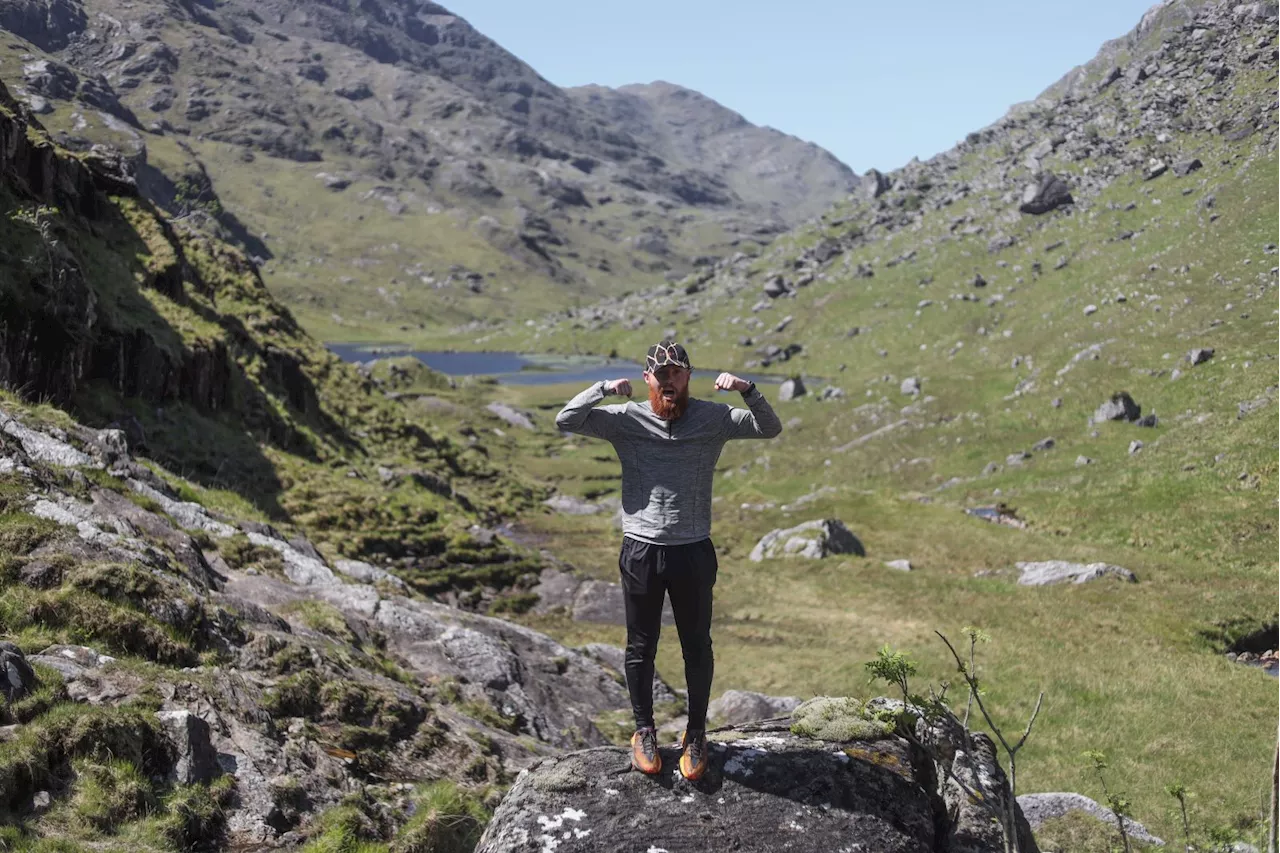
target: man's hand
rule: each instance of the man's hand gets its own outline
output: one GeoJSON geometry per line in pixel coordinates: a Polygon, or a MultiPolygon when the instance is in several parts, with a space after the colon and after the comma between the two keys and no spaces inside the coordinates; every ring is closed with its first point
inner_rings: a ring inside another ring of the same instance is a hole
{"type": "Polygon", "coordinates": [[[730,373],[724,372],[719,375],[715,381],[714,386],[716,390],[728,390],[741,392],[746,391],[752,383],[737,377],[730,373]]]}
{"type": "Polygon", "coordinates": [[[606,393],[616,395],[630,397],[632,396],[632,390],[630,380],[625,378],[605,382],[604,389],[606,393]]]}

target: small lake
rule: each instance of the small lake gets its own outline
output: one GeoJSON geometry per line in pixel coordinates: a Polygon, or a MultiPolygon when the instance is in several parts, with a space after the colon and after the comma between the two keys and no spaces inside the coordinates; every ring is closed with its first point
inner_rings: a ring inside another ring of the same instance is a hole
{"type": "MultiPolygon", "coordinates": [[[[450,376],[490,376],[502,383],[524,385],[552,384],[573,382],[587,383],[624,377],[639,381],[644,366],[637,362],[600,356],[567,356],[519,353],[508,351],[479,352],[457,351],[422,351],[401,349],[391,346],[329,343],[327,347],[345,361],[361,363],[380,358],[413,356],[435,370],[450,376]]],[[[761,384],[778,383],[781,377],[740,373],[741,378],[761,384]]],[[[695,368],[693,377],[713,379],[721,371],[695,368]]]]}

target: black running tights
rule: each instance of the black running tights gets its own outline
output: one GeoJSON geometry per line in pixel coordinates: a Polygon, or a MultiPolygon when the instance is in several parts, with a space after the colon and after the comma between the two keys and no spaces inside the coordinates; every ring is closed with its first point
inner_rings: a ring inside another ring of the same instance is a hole
{"type": "Polygon", "coordinates": [[[712,592],[717,572],[717,557],[710,538],[683,545],[658,545],[624,537],[619,559],[619,565],[625,602],[627,641],[625,653],[625,674],[637,728],[653,727],[654,723],[652,690],[655,658],[661,627],[664,596],[669,595],[683,654],[688,695],[688,730],[704,730],[713,674],[713,657],[710,633],[712,613],[712,592]]]}

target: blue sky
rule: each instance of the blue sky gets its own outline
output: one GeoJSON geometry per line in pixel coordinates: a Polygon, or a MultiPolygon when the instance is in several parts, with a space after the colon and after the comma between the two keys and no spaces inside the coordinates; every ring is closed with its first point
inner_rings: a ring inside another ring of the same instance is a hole
{"type": "Polygon", "coordinates": [[[1075,66],[1091,59],[1103,41],[1128,33],[1154,0],[982,0],[968,3],[921,0],[912,3],[814,0],[631,0],[444,0],[444,5],[561,87],[595,83],[611,86],[664,80],[701,91],[749,119],[823,145],[860,173],[873,166],[885,170],[903,165],[913,156],[926,158],[950,147],[967,133],[998,119],[1011,104],[1032,98],[1075,66]]]}

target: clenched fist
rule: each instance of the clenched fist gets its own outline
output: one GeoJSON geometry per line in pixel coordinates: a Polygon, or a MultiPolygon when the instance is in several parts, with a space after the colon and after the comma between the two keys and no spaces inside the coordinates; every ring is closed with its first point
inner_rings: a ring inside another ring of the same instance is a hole
{"type": "Polygon", "coordinates": [[[616,395],[630,397],[632,396],[632,387],[629,379],[623,378],[605,382],[604,389],[606,393],[616,395]]]}
{"type": "Polygon", "coordinates": [[[751,383],[727,372],[719,374],[715,382],[714,386],[716,390],[726,390],[742,392],[750,388],[751,383]]]}

